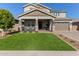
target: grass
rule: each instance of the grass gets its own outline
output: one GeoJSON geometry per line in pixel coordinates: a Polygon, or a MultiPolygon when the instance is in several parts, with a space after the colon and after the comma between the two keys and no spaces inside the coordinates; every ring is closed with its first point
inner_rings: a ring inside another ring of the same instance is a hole
{"type": "Polygon", "coordinates": [[[14,34],[11,36],[7,37],[3,39],[0,39],[0,50],[43,50],[46,51],[44,50],[58,51],[72,51],[76,50],[64,42],[56,36],[54,34],[46,33],[16,33],[18,34],[14,34]]]}

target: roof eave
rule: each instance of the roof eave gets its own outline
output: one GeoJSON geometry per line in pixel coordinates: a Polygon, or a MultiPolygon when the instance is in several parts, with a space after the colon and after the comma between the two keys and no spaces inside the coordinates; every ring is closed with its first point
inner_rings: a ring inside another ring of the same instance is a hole
{"type": "Polygon", "coordinates": [[[34,11],[39,11],[52,17],[56,18],[57,17],[50,14],[43,12],[39,10],[33,10],[31,11],[30,12],[19,15],[18,18],[24,15],[34,11]]]}
{"type": "MultiPolygon", "coordinates": [[[[46,5],[38,4],[39,5],[51,11],[52,9],[45,6],[46,5]]],[[[34,6],[36,6],[32,4],[34,3],[30,3],[23,6],[23,8],[24,8],[30,5],[34,6]]]]}

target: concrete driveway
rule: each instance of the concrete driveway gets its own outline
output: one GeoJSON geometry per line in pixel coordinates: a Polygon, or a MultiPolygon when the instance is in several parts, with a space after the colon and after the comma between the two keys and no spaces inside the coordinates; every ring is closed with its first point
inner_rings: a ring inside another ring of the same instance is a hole
{"type": "Polygon", "coordinates": [[[56,33],[61,34],[65,36],[74,40],[75,40],[79,41],[79,31],[60,31],[62,32],[58,32],[56,33]]]}

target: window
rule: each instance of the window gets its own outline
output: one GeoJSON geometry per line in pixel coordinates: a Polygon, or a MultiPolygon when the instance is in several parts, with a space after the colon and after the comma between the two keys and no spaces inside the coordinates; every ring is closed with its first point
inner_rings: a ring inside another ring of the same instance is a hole
{"type": "Polygon", "coordinates": [[[55,16],[57,16],[57,13],[54,13],[55,16]]]}
{"type": "Polygon", "coordinates": [[[60,13],[58,11],[58,16],[60,16],[60,13]]]}
{"type": "Polygon", "coordinates": [[[60,15],[59,11],[58,13],[54,13],[55,16],[59,16],[60,15]]]}
{"type": "Polygon", "coordinates": [[[59,13],[56,13],[56,17],[58,14],[59,13]]]}
{"type": "Polygon", "coordinates": [[[35,26],[35,22],[33,21],[27,21],[26,24],[26,26],[35,26]]]}

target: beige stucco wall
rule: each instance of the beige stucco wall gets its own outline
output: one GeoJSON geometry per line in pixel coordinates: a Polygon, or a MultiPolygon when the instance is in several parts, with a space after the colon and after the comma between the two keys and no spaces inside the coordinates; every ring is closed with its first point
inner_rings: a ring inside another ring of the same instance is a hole
{"type": "Polygon", "coordinates": [[[35,9],[35,7],[33,6],[28,6],[24,8],[24,12],[26,12],[30,10],[35,9]]]}
{"type": "Polygon", "coordinates": [[[32,6],[28,6],[24,8],[24,12],[26,12],[30,10],[34,10],[32,9],[36,10],[34,9],[40,10],[44,12],[50,13],[51,12],[47,9],[39,6],[36,7],[32,6]]]}
{"type": "Polygon", "coordinates": [[[17,24],[15,24],[12,29],[12,31],[19,31],[19,23],[17,24]]]}
{"type": "Polygon", "coordinates": [[[23,16],[49,16],[45,14],[38,11],[35,11],[30,13],[26,15],[23,16]]]}

